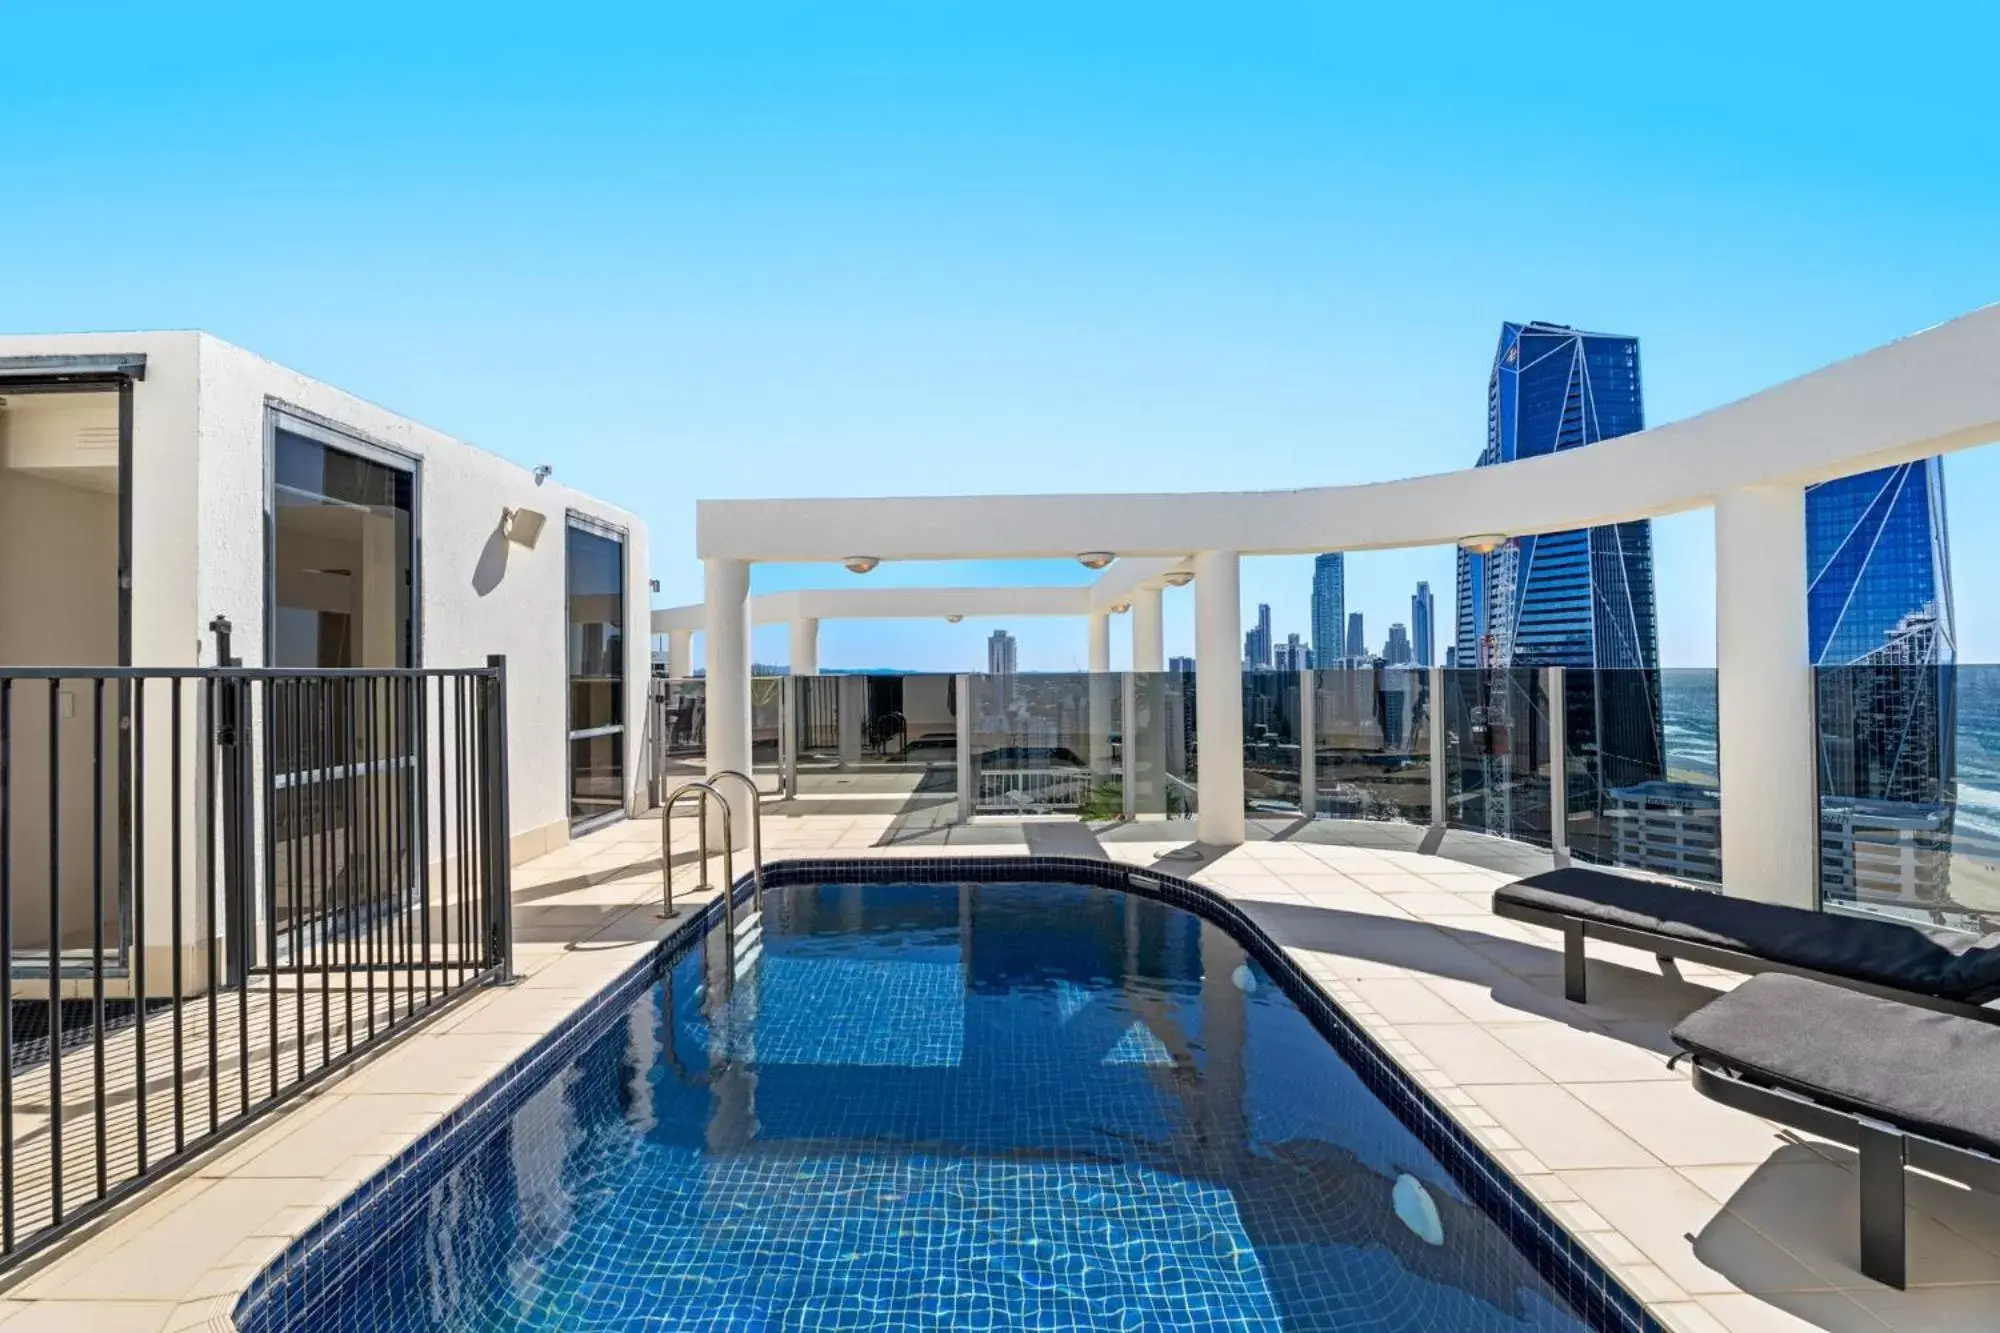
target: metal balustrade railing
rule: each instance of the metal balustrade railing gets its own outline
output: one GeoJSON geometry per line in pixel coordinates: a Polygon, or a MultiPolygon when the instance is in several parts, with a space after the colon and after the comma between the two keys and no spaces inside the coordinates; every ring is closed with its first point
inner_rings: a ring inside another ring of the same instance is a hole
{"type": "Polygon", "coordinates": [[[11,1002],[0,1014],[0,1266],[20,1260],[453,1000],[511,972],[505,661],[499,658],[462,670],[0,669],[0,946],[11,1002]]]}

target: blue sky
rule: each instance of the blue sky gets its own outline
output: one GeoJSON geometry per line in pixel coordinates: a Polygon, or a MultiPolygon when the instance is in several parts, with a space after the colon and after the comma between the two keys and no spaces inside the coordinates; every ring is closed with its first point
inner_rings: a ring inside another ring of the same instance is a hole
{"type": "MultiPolygon", "coordinates": [[[[1986,90],[2000,21],[1972,5],[1840,11],[1823,6],[1425,6],[848,3],[834,5],[95,7],[88,40],[60,5],[9,13],[9,75],[0,88],[0,326],[13,331],[198,326],[637,509],[650,522],[663,602],[694,600],[693,501],[720,496],[1280,487],[1371,480],[1469,465],[1483,441],[1485,377],[1502,319],[1546,319],[1639,336],[1649,420],[1675,419],[2000,298],[2000,123],[1986,90]]],[[[2000,449],[1948,464],[1963,660],[2000,661],[2000,610],[1973,571],[2000,567],[2000,449]]],[[[1713,573],[1708,522],[1692,515],[1657,525],[1663,659],[1712,661],[1713,573]]],[[[828,626],[823,664],[976,668],[990,624],[828,626]]],[[[1449,623],[1450,551],[1356,555],[1348,591],[1376,640],[1426,576],[1449,623]]],[[[1271,601],[1279,631],[1305,630],[1308,559],[1246,562],[1245,605],[1271,601]]],[[[1081,626],[1022,622],[1023,665],[1079,665],[1081,626]]],[[[768,569],[759,588],[848,578],[832,571],[768,569]]],[[[1172,596],[1170,652],[1192,640],[1187,597],[1172,596]]],[[[1010,582],[1020,571],[986,568],[955,579],[1010,582]]],[[[780,632],[759,640],[759,657],[783,660],[780,632]]]]}

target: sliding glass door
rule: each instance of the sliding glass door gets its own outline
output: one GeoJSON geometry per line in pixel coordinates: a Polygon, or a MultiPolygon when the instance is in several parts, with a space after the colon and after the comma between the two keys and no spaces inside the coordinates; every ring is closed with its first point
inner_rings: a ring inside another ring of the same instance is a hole
{"type": "MultiPolygon", "coordinates": [[[[274,850],[259,911],[270,916],[275,947],[239,936],[253,925],[248,914],[231,919],[232,960],[325,958],[373,920],[408,909],[423,865],[418,748],[427,704],[407,678],[353,676],[253,687],[243,701],[269,745],[262,802],[272,829],[274,850]]],[[[281,668],[396,669],[418,665],[417,462],[330,426],[274,407],[268,413],[267,664],[281,668]]]]}
{"type": "Polygon", "coordinates": [[[566,529],[569,693],[570,810],[572,829],[580,829],[620,816],[624,810],[625,729],[624,724],[624,534],[572,514],[566,529]]]}

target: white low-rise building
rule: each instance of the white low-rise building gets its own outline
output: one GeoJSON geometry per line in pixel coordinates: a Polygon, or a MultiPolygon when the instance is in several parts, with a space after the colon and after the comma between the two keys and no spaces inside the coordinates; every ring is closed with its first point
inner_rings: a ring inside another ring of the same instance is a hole
{"type": "MultiPolygon", "coordinates": [[[[225,621],[230,654],[252,668],[465,668],[505,655],[510,855],[519,861],[567,842],[573,828],[625,813],[635,804],[648,658],[646,529],[627,511],[201,332],[0,336],[0,668],[213,667],[225,621]]],[[[93,708],[101,686],[82,676],[73,681],[13,680],[6,717],[14,764],[9,867],[14,947],[39,946],[27,924],[48,919],[50,790],[61,805],[61,948],[79,947],[93,892],[109,895],[111,941],[130,936],[133,885],[144,884],[149,937],[166,930],[172,863],[163,813],[170,808],[167,707],[155,697],[140,729],[112,703],[93,708]],[[134,788],[124,801],[107,777],[104,821],[153,811],[141,865],[115,864],[127,835],[112,839],[110,871],[77,850],[91,843],[93,756],[134,788]],[[30,761],[60,768],[52,785],[30,761]],[[108,714],[113,740],[93,734],[108,714]]],[[[278,784],[319,780],[280,772],[278,784]]]]}

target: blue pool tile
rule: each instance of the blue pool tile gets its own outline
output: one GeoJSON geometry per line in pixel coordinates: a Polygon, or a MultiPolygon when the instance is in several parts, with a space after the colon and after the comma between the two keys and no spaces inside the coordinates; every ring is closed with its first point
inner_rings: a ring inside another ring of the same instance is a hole
{"type": "Polygon", "coordinates": [[[810,860],[768,867],[760,926],[732,960],[714,903],[377,1175],[262,1272],[235,1312],[244,1333],[278,1330],[1016,1328],[1657,1329],[1657,1324],[1231,904],[1187,880],[1076,858],[940,858],[896,863],[810,860]],[[1392,1181],[1409,1172],[1427,1185],[1445,1222],[1446,1244],[1434,1247],[1401,1225],[1387,1203],[1392,1181]],[[1235,980],[1203,990],[1204,931],[1241,949],[1235,980]]]}

